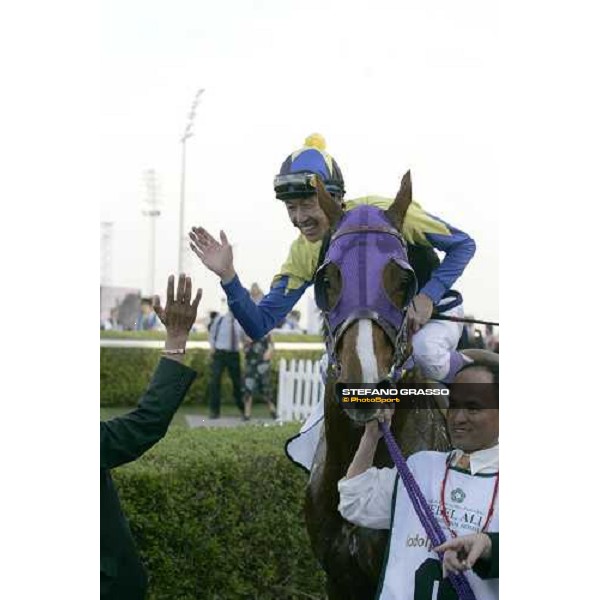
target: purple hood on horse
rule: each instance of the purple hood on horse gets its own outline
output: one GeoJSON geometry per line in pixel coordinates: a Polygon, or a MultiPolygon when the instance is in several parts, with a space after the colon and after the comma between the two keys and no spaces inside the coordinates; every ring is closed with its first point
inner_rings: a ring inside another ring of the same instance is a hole
{"type": "Polygon", "coordinates": [[[317,304],[325,313],[330,332],[337,341],[350,324],[360,318],[369,318],[379,324],[394,344],[404,322],[406,305],[397,307],[391,300],[382,284],[384,268],[392,261],[411,275],[413,280],[406,298],[406,304],[416,292],[417,284],[413,269],[408,261],[406,244],[396,228],[392,226],[384,211],[374,206],[362,205],[344,214],[331,239],[325,260],[315,276],[315,288],[317,304]],[[324,276],[328,266],[333,264],[338,268],[341,274],[342,290],[332,307],[327,305],[324,276]]]}

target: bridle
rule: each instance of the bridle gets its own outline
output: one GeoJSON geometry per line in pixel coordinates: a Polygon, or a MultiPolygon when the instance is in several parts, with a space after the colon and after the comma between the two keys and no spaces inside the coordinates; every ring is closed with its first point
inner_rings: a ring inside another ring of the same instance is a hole
{"type": "Polygon", "coordinates": [[[381,327],[394,349],[394,357],[387,379],[395,383],[401,375],[403,367],[411,353],[407,325],[406,312],[411,299],[416,291],[416,277],[408,261],[406,242],[397,229],[390,224],[384,212],[376,207],[363,204],[343,216],[337,228],[332,234],[322,262],[315,275],[315,295],[318,307],[322,310],[326,348],[332,373],[338,380],[342,371],[336,349],[341,338],[350,326],[359,319],[369,319],[381,327]],[[406,286],[411,290],[403,306],[397,307],[388,297],[383,285],[383,269],[391,260],[412,275],[412,281],[406,286]],[[339,297],[333,306],[327,306],[326,288],[326,268],[333,263],[342,273],[342,289],[339,297]]]}

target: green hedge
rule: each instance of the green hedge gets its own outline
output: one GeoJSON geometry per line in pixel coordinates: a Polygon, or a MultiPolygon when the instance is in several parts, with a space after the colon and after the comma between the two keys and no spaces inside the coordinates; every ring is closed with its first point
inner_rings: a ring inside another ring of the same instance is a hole
{"type": "MultiPolygon", "coordinates": [[[[164,340],[167,334],[163,331],[129,331],[107,330],[109,331],[100,330],[100,339],[116,339],[139,340],[164,340]]],[[[317,343],[323,343],[323,335],[312,335],[293,333],[273,333],[272,337],[275,342],[294,342],[317,343]]],[[[191,333],[189,337],[190,341],[208,341],[208,334],[205,332],[191,333]]]]}
{"type": "MultiPolygon", "coordinates": [[[[100,330],[100,339],[113,339],[136,340],[164,340],[166,337],[166,332],[161,330],[129,331],[111,330],[100,330]]],[[[198,333],[190,333],[188,339],[191,341],[208,341],[208,334],[205,332],[200,332],[198,333]]]]}
{"type": "Polygon", "coordinates": [[[284,440],[297,432],[297,425],[263,427],[250,426],[228,429],[194,429],[172,428],[163,440],[138,461],[115,470],[113,474],[123,506],[150,577],[150,600],[253,600],[324,599],[324,575],[311,552],[303,516],[303,504],[306,475],[286,458],[283,449],[284,440]]]}
{"type": "MultiPolygon", "coordinates": [[[[132,348],[118,348],[100,347],[100,374],[101,406],[135,406],[147,386],[160,357],[160,349],[132,348]]],[[[210,373],[208,350],[192,349],[186,355],[186,363],[198,373],[197,377],[186,397],[184,404],[196,403],[208,406],[208,394],[210,373]]],[[[272,363],[273,390],[277,389],[278,366],[280,358],[291,359],[291,358],[317,360],[322,354],[320,350],[307,351],[275,351],[272,363]]],[[[222,402],[233,404],[233,389],[228,375],[224,374],[222,379],[221,394],[222,402]]]]}

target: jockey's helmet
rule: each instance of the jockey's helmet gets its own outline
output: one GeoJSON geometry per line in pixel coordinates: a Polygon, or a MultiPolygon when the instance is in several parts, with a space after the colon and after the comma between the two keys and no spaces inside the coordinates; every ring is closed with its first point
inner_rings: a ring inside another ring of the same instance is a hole
{"type": "Polygon", "coordinates": [[[287,157],[274,181],[274,187],[277,199],[286,200],[314,195],[315,191],[313,175],[318,175],[329,193],[340,203],[343,198],[345,191],[342,173],[337,163],[325,150],[326,146],[325,139],[319,133],[313,133],[305,139],[304,146],[287,157]]]}

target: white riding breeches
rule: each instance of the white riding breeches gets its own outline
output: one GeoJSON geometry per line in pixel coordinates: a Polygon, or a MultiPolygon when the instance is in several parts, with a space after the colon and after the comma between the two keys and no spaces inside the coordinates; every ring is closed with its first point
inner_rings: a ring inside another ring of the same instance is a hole
{"type": "MultiPolygon", "coordinates": [[[[431,320],[422,327],[412,338],[413,359],[425,377],[439,381],[447,377],[450,370],[450,361],[451,353],[456,350],[463,330],[463,324],[449,321],[431,320]]],[[[464,317],[464,310],[462,304],[443,313],[444,316],[464,317]]],[[[439,305],[443,307],[443,300],[439,305]]]]}

